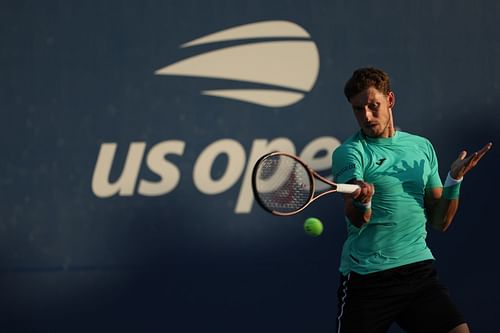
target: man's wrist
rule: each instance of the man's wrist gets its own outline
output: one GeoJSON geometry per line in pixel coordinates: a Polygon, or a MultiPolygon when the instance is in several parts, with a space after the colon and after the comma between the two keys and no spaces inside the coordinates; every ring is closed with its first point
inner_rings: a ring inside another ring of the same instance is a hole
{"type": "Polygon", "coordinates": [[[443,195],[445,199],[451,200],[458,199],[460,194],[460,187],[463,180],[463,177],[459,179],[456,179],[451,176],[450,172],[449,172],[445,181],[443,192],[443,195]]]}
{"type": "Polygon", "coordinates": [[[355,200],[353,200],[353,206],[359,210],[363,212],[365,212],[370,209],[371,209],[371,199],[368,203],[367,201],[366,203],[355,200]]]}
{"type": "Polygon", "coordinates": [[[448,172],[447,177],[445,181],[444,187],[448,187],[461,183],[463,181],[463,177],[456,179],[452,177],[451,172],[448,172]]]}

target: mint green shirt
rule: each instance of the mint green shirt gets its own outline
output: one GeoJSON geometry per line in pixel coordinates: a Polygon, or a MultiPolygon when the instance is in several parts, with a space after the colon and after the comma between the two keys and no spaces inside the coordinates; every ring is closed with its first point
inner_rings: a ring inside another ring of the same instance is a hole
{"type": "Polygon", "coordinates": [[[359,132],[348,139],[333,152],[332,162],[334,180],[338,183],[345,183],[353,179],[360,180],[374,184],[375,191],[372,201],[372,214],[370,222],[361,228],[357,228],[346,219],[348,235],[343,247],[340,268],[341,273],[346,274],[353,271],[362,275],[420,261],[434,258],[426,243],[426,212],[424,206],[424,198],[425,190],[442,186],[438,171],[438,161],[434,150],[430,142],[422,137],[399,131],[390,138],[370,138],[359,132]]]}

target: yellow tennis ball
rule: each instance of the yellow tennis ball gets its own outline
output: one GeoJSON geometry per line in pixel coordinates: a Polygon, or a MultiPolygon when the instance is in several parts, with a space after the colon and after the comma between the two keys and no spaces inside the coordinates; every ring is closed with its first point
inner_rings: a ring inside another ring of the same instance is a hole
{"type": "Polygon", "coordinates": [[[321,221],[317,218],[313,217],[310,217],[305,220],[304,225],[304,229],[306,233],[307,234],[311,236],[316,237],[320,235],[323,231],[323,225],[321,221]]]}

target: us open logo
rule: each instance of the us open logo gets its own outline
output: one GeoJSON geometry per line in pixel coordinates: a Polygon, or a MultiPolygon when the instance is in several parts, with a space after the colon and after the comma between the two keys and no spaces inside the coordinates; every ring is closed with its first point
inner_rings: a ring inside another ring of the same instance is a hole
{"type": "MultiPolygon", "coordinates": [[[[193,161],[192,167],[183,169],[171,160],[172,156],[184,157],[189,143],[183,140],[171,139],[155,143],[139,141],[130,142],[124,161],[114,160],[118,147],[118,142],[101,142],[93,174],[91,187],[94,195],[100,198],[141,196],[156,197],[171,194],[176,190],[184,174],[189,173],[194,188],[204,195],[216,195],[224,193],[239,184],[240,188],[234,208],[235,214],[247,214],[251,212],[254,200],[251,182],[251,173],[258,158],[271,151],[286,151],[298,156],[318,172],[331,172],[331,155],[340,142],[337,138],[330,136],[321,136],[311,140],[299,151],[291,138],[281,137],[269,139],[255,137],[248,152],[243,144],[234,139],[222,138],[208,144],[193,161]],[[214,178],[211,172],[215,162],[221,154],[227,157],[227,164],[224,173],[219,177],[214,178]],[[140,175],[144,168],[156,175],[155,180],[140,175]],[[112,169],[116,170],[118,176],[111,177],[112,169]]],[[[180,46],[184,48],[207,44],[220,48],[192,56],[155,71],[156,75],[184,76],[217,79],[231,87],[238,86],[238,89],[203,90],[200,94],[245,102],[267,107],[285,107],[298,102],[313,88],[319,73],[319,52],[308,32],[296,24],[288,21],[265,21],[240,26],[210,34],[180,46]]],[[[318,191],[324,189],[318,186],[318,191]]]]}
{"type": "Polygon", "coordinates": [[[308,32],[300,26],[292,22],[286,21],[264,21],[239,26],[213,33],[183,44],[180,48],[186,48],[211,43],[233,41],[243,41],[243,44],[225,47],[196,55],[159,69],[153,72],[157,75],[164,75],[198,77],[228,80],[261,84],[264,88],[221,89],[200,91],[202,95],[214,96],[246,102],[268,107],[285,107],[296,103],[305,97],[306,93],[311,91],[317,79],[320,65],[318,49],[308,32]]]}

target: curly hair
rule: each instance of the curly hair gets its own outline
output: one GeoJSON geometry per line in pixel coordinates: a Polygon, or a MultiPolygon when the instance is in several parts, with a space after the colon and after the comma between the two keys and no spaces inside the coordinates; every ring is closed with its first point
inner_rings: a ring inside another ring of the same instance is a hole
{"type": "Polygon", "coordinates": [[[391,91],[390,84],[390,79],[387,73],[379,69],[372,67],[368,67],[366,68],[361,68],[354,71],[351,78],[346,82],[344,89],[344,93],[349,102],[352,97],[371,87],[375,88],[379,91],[386,95],[391,91]]]}

